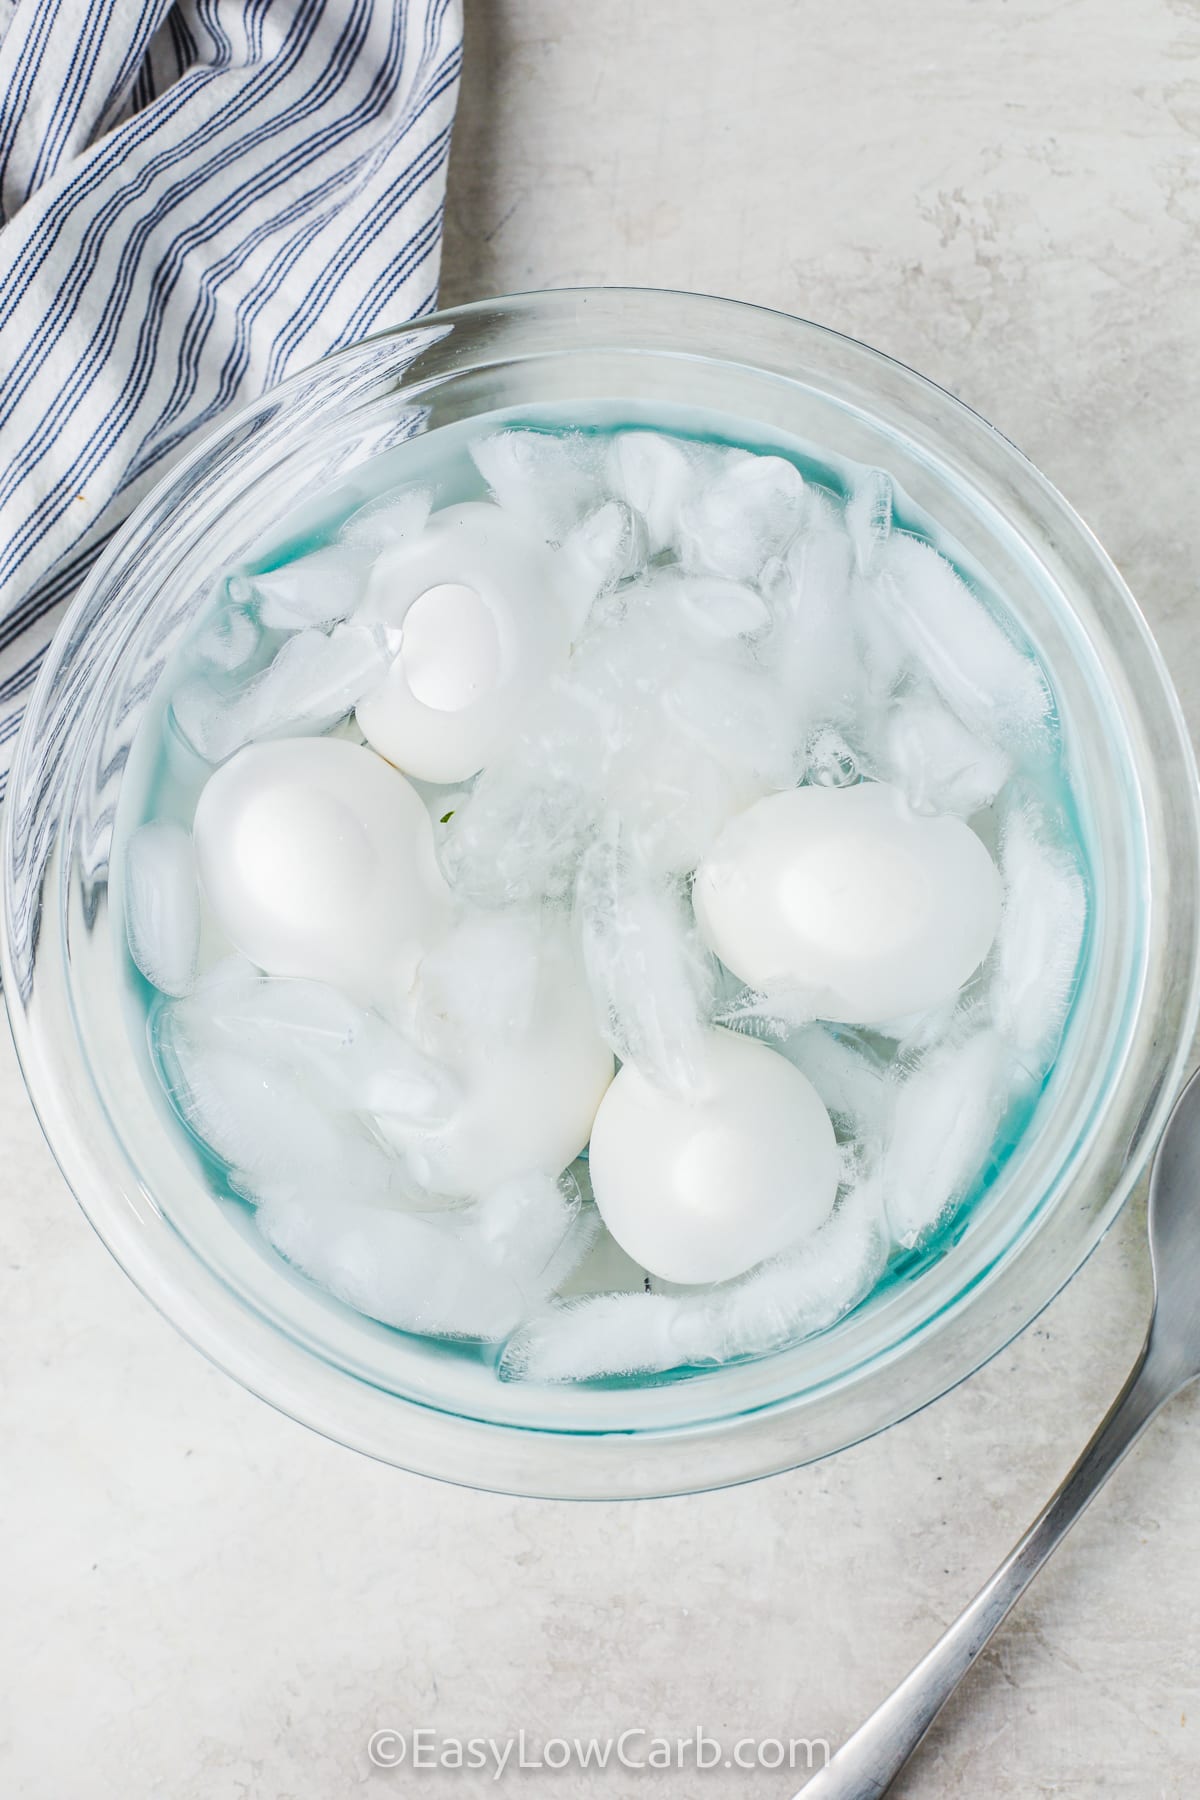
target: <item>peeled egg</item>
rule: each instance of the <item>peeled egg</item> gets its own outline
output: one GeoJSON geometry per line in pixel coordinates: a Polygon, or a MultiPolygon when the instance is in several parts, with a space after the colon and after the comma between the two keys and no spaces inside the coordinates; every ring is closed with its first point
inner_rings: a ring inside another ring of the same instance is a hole
{"type": "Polygon", "coordinates": [[[600,1105],[592,1129],[588,1161],[597,1205],[613,1238],[641,1267],[667,1281],[690,1284],[728,1280],[815,1231],[831,1213],[839,1181],[839,1156],[830,1117],[810,1081],[779,1053],[758,1040],[716,1027],[705,1042],[696,1094],[685,1099],[651,1084],[630,1064],[623,1065],[600,1105]]]}
{"type": "Polygon", "coordinates": [[[994,863],[980,838],[958,817],[915,815],[900,791],[886,784],[867,783],[847,788],[805,787],[771,795],[755,803],[726,826],[697,872],[692,896],[702,937],[732,972],[754,988],[793,987],[810,997],[817,1017],[848,1023],[878,1026],[950,1000],[986,957],[998,926],[1002,888],[994,863]]]}
{"type": "Polygon", "coordinates": [[[419,957],[446,928],[449,894],[436,862],[431,821],[423,802],[407,781],[374,752],[341,739],[299,738],[258,743],[240,750],[209,778],[197,804],[193,832],[200,888],[216,921],[234,946],[267,973],[324,980],[367,1002],[393,986],[406,990],[419,957]]]}
{"type": "Polygon", "coordinates": [[[384,554],[376,564],[359,618],[401,628],[400,648],[385,681],[357,706],[357,720],[367,741],[397,767],[418,778],[442,784],[470,778],[517,734],[529,703],[569,652],[571,623],[555,553],[492,504],[478,502],[434,513],[422,534],[384,554]]]}
{"type": "Polygon", "coordinates": [[[513,1177],[538,1171],[556,1175],[586,1147],[599,1102],[613,1078],[614,1057],[600,1035],[576,952],[566,931],[485,915],[463,921],[418,970],[412,997],[412,1028],[421,1048],[450,1072],[461,1099],[446,1120],[427,1130],[380,1116],[379,1129],[406,1156],[415,1179],[430,1191],[457,1198],[481,1195],[513,1177]]]}

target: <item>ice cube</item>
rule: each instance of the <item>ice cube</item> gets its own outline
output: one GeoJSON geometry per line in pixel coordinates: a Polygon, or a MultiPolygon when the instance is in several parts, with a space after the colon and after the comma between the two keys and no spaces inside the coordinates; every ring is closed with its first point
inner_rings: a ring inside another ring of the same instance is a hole
{"type": "Polygon", "coordinates": [[[500,906],[539,898],[561,899],[571,892],[577,863],[591,825],[590,793],[562,772],[557,776],[539,766],[528,741],[518,751],[482,774],[473,791],[448,821],[441,850],[443,868],[454,890],[463,898],[484,906],[500,906]]]}
{"type": "Polygon", "coordinates": [[[651,871],[665,876],[688,874],[696,868],[730,819],[763,795],[764,784],[760,778],[708,754],[690,737],[669,730],[661,722],[656,732],[649,733],[644,748],[630,747],[614,766],[609,793],[621,792],[620,810],[629,827],[630,838],[651,871]]]}
{"type": "Polygon", "coordinates": [[[984,1026],[937,1047],[897,1080],[883,1163],[884,1199],[890,1229],[897,1242],[908,1248],[918,1243],[967,1195],[984,1174],[1002,1110],[1006,1068],[1004,1045],[997,1033],[984,1026]]]}
{"type": "Polygon", "coordinates": [[[535,1013],[547,929],[538,908],[514,908],[499,912],[463,912],[442,942],[429,950],[419,965],[419,999],[426,1035],[435,1037],[441,1052],[456,1056],[481,1039],[498,1047],[528,1032],[535,1013]]]}
{"type": "Polygon", "coordinates": [[[195,977],[201,930],[200,902],[190,833],[180,824],[160,818],[142,825],[131,835],[126,849],[124,906],[127,937],[132,958],[144,977],[162,992],[176,997],[188,992],[195,977]]]}
{"type": "Polygon", "coordinates": [[[678,546],[681,529],[681,514],[706,469],[713,464],[712,452],[706,456],[696,447],[651,431],[630,430],[616,433],[610,443],[605,462],[606,480],[614,494],[642,518],[645,527],[647,553],[651,558],[678,546]]]}
{"type": "Polygon", "coordinates": [[[697,934],[691,913],[678,886],[652,878],[613,819],[582,859],[576,898],[587,976],[602,1035],[622,1062],[632,1063],[647,1080],[679,1093],[693,1088],[713,1006],[714,965],[697,934]]]}
{"type": "Polygon", "coordinates": [[[722,1363],[741,1357],[767,1354],[832,1327],[866,1297],[884,1272],[890,1248],[883,1212],[881,1182],[873,1174],[843,1195],[827,1222],[798,1247],[768,1261],[712,1297],[720,1301],[708,1315],[689,1318],[679,1333],[691,1363],[722,1363]]]}
{"type": "Polygon", "coordinates": [[[258,626],[245,608],[234,604],[219,609],[190,642],[190,659],[197,668],[219,674],[232,673],[244,667],[254,655],[261,639],[258,626]]]}
{"type": "Polygon", "coordinates": [[[656,697],[683,654],[673,609],[664,602],[664,584],[652,575],[623,589],[612,606],[600,613],[575,652],[561,690],[573,700],[578,726],[591,739],[600,726],[599,752],[609,754],[629,737],[638,713],[656,697]]]}
{"type": "Polygon", "coordinates": [[[966,818],[991,805],[1012,772],[1011,758],[996,745],[977,736],[934,696],[911,693],[901,696],[890,709],[873,773],[901,789],[915,811],[926,813],[951,813],[966,818]]]}
{"type": "Polygon", "coordinates": [[[794,464],[781,457],[729,451],[709,479],[683,506],[680,516],[680,545],[684,567],[740,581],[755,580],[769,559],[780,556],[795,536],[807,513],[804,481],[794,464]]]}
{"type": "Polygon", "coordinates": [[[371,558],[418,537],[427,523],[434,502],[431,489],[418,487],[376,498],[362,506],[347,519],[338,535],[340,545],[348,547],[351,552],[365,552],[371,558]]]}
{"type": "Polygon", "coordinates": [[[260,1206],[260,1226],[275,1248],[330,1291],[374,1318],[408,1329],[492,1339],[506,1335],[531,1304],[540,1304],[585,1254],[599,1227],[593,1208],[583,1209],[574,1179],[533,1174],[495,1188],[470,1206],[429,1210],[400,1161],[365,1131],[357,1114],[396,1100],[409,1119],[431,1125],[431,1099],[440,1107],[447,1096],[426,1062],[379,1019],[316,982],[261,979],[238,958],[210,973],[189,1000],[158,1009],[152,1034],[170,1097],[192,1132],[230,1166],[231,1186],[260,1206]]]}
{"type": "Polygon", "coordinates": [[[1012,639],[946,560],[928,545],[905,533],[893,533],[877,557],[879,594],[905,646],[910,669],[931,679],[949,706],[969,728],[997,742],[1025,735],[1043,724],[1050,709],[1050,697],[1037,664],[1012,639]]]}
{"type": "Polygon", "coordinates": [[[591,1249],[601,1229],[596,1208],[583,1206],[578,1182],[569,1170],[557,1177],[538,1172],[509,1180],[478,1200],[471,1212],[472,1225],[483,1251],[531,1302],[538,1302],[569,1278],[591,1249]]]}
{"type": "Polygon", "coordinates": [[[382,626],[336,625],[328,634],[314,627],[287,638],[268,667],[247,681],[230,687],[198,676],[187,680],[176,689],[170,705],[174,724],[187,744],[208,763],[221,763],[249,742],[275,737],[319,733],[345,717],[386,676],[396,650],[395,635],[382,626]]]}
{"type": "Polygon", "coordinates": [[[269,1200],[258,1208],[257,1223],[268,1243],[293,1266],[354,1310],[394,1328],[431,1335],[491,1342],[505,1338],[527,1311],[527,1299],[521,1288],[475,1241],[462,1215],[417,1214],[399,1209],[347,1201],[302,1204],[269,1200]]]}
{"type": "Polygon", "coordinates": [[[550,432],[534,429],[507,429],[474,443],[469,453],[497,503],[549,542],[562,543],[579,523],[604,498],[600,470],[601,453],[596,441],[579,433],[550,432]]]}
{"type": "Polygon", "coordinates": [[[644,562],[644,530],[627,507],[616,501],[609,501],[580,521],[563,539],[564,587],[573,608],[574,633],[578,636],[596,599],[610,592],[618,583],[635,575],[644,562]]]}
{"type": "Polygon", "coordinates": [[[371,559],[364,550],[335,544],[248,578],[242,598],[255,609],[259,622],[268,629],[295,630],[315,626],[328,626],[347,618],[363,600],[371,559]]]}
{"type": "Polygon", "coordinates": [[[577,949],[563,919],[548,912],[544,918],[466,917],[420,965],[410,1000],[411,1029],[422,1051],[451,1070],[461,1089],[462,1101],[442,1123],[405,1125],[380,1117],[379,1127],[405,1158],[415,1180],[432,1192],[453,1197],[475,1197],[503,1181],[536,1172],[557,1175],[585,1149],[598,1105],[613,1075],[613,1061],[594,1019],[577,949]]]}
{"type": "Polygon", "coordinates": [[[677,1367],[683,1358],[674,1336],[684,1302],[674,1296],[648,1293],[617,1293],[583,1297],[563,1302],[524,1323],[507,1341],[497,1370],[501,1379],[564,1382],[661,1371],[677,1367]]]}
{"type": "Polygon", "coordinates": [[[385,1199],[406,1192],[398,1162],[351,1119],[326,1113],[294,1071],[268,1064],[259,1054],[233,1047],[212,1030],[203,1006],[194,998],[162,1006],[152,1021],[152,1036],[169,1098],[192,1133],[230,1167],[232,1186],[249,1198],[260,1199],[266,1192],[285,1197],[320,1197],[329,1194],[385,1199]]]}
{"type": "Polygon", "coordinates": [[[728,819],[763,794],[772,783],[753,769],[758,760],[778,766],[785,758],[786,718],[782,705],[772,708],[772,682],[760,670],[747,698],[750,669],[733,673],[724,687],[720,661],[679,632],[673,608],[664,606],[658,582],[625,589],[620,610],[598,624],[579,647],[561,689],[587,772],[581,785],[595,812],[610,810],[621,815],[641,856],[656,873],[673,874],[691,871],[728,819]],[[732,717],[706,717],[706,704],[713,682],[727,703],[733,692],[732,717]],[[714,677],[707,687],[701,671],[689,685],[689,673],[708,664],[714,677]]]}
{"type": "Polygon", "coordinates": [[[778,1047],[809,1080],[837,1124],[876,1156],[883,1142],[893,1089],[886,1079],[886,1065],[851,1033],[843,1032],[822,1024],[814,1024],[786,1036],[778,1047]]]}
{"type": "Polygon", "coordinates": [[[732,770],[751,778],[761,792],[795,786],[805,766],[803,724],[780,683],[748,654],[740,657],[730,649],[724,656],[697,656],[684,664],[663,691],[663,706],[667,717],[708,754],[732,770]]]}
{"type": "Polygon", "coordinates": [[[370,1317],[404,1330],[490,1342],[506,1337],[529,1309],[541,1305],[586,1253],[599,1227],[594,1209],[583,1209],[574,1179],[534,1175],[505,1183],[469,1206],[420,1211],[330,1195],[315,1199],[266,1194],[259,1208],[258,1223],[268,1241],[287,1260],[340,1299],[370,1317]]]}
{"type": "Polygon", "coordinates": [[[336,988],[309,979],[264,977],[251,968],[235,969],[218,982],[210,982],[196,995],[192,1018],[218,1043],[236,1047],[270,1067],[307,1082],[314,1103],[332,1111],[343,1111],[427,1124],[448,1118],[461,1098],[457,1084],[444,1065],[429,1058],[383,1017],[354,1003],[336,988]]]}
{"type": "Polygon", "coordinates": [[[868,576],[874,573],[881,551],[892,533],[894,490],[890,477],[879,468],[866,471],[856,486],[845,507],[845,523],[853,547],[855,567],[859,575],[868,576]]]}
{"type": "Polygon", "coordinates": [[[997,1029],[1014,1050],[1023,1068],[1035,1078],[1041,1075],[1056,1052],[1076,979],[1086,919],[1086,895],[1081,874],[1066,850],[1052,842],[1046,823],[1033,806],[1015,808],[1005,821],[1000,840],[1000,865],[1004,894],[1000,925],[990,967],[992,1009],[997,1029]]]}
{"type": "Polygon", "coordinates": [[[464,898],[484,906],[500,906],[532,900],[564,898],[572,888],[579,856],[592,828],[600,756],[590,718],[582,718],[576,697],[553,683],[510,748],[482,772],[468,796],[447,822],[441,848],[443,868],[454,889],[464,898]]]}
{"type": "Polygon", "coordinates": [[[738,983],[730,976],[722,985],[714,1015],[716,1022],[757,1037],[784,1042],[793,1034],[811,1025],[817,1017],[817,1000],[814,994],[800,986],[779,984],[765,990],[738,983]]]}
{"type": "Polygon", "coordinates": [[[935,1048],[951,1037],[972,1016],[978,997],[981,976],[976,972],[959,993],[933,1007],[874,1025],[872,1029],[876,1037],[893,1040],[895,1057],[910,1065],[922,1054],[935,1048]]]}
{"type": "Polygon", "coordinates": [[[885,591],[881,577],[866,578],[853,575],[847,603],[853,622],[859,669],[859,687],[852,718],[843,721],[845,730],[853,736],[856,747],[866,755],[879,737],[881,722],[891,701],[910,679],[915,666],[910,642],[903,628],[903,619],[885,591]]]}
{"type": "Polygon", "coordinates": [[[775,669],[795,709],[797,719],[809,733],[824,724],[845,724],[859,716],[864,692],[863,665],[856,636],[856,617],[849,601],[851,574],[851,547],[841,527],[823,524],[795,540],[777,572],[769,595],[777,623],[763,646],[763,656],[775,669]]]}
{"type": "Polygon", "coordinates": [[[701,574],[685,574],[672,565],[659,578],[664,596],[672,598],[684,623],[703,639],[722,641],[742,636],[755,637],[766,631],[772,622],[771,610],[762,595],[747,583],[701,574]]]}

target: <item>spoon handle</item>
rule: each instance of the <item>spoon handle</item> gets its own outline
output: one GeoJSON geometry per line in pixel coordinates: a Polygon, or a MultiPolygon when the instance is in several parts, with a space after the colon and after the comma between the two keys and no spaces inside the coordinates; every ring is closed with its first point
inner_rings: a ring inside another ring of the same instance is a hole
{"type": "Polygon", "coordinates": [[[875,1800],[886,1792],[949,1697],[1040,1568],[1180,1382],[1174,1372],[1157,1368],[1149,1340],[1114,1404],[1067,1477],[1000,1567],[924,1658],[793,1800],[875,1800]]]}

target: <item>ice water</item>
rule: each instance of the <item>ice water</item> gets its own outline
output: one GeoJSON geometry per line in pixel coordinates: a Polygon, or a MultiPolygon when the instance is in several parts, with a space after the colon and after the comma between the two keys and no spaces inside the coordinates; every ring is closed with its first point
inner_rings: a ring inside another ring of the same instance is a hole
{"type": "Polygon", "coordinates": [[[515,413],[441,428],[388,453],[212,577],[210,601],[150,704],[122,791],[119,853],[136,1032],[148,1035],[155,1072],[220,1204],[248,1208],[271,1250],[344,1303],[396,1329],[438,1336],[512,1380],[658,1379],[776,1349],[829,1328],[886,1283],[911,1279],[960,1233],[1020,1138],[1056,1059],[1086,943],[1087,873],[1051,682],[1002,601],[887,476],[724,418],[600,405],[515,413]],[[906,819],[965,824],[996,866],[998,919],[981,962],[951,993],[902,1017],[837,1019],[811,983],[741,979],[697,926],[696,882],[728,824],[766,798],[812,787],[835,793],[867,784],[896,791],[906,819]],[[376,978],[362,942],[333,947],[316,974],[231,942],[197,873],[191,830],[208,783],[254,746],[365,738],[412,779],[437,859],[438,924],[376,978]],[[812,1087],[830,1121],[837,1160],[825,1216],[790,1239],[788,1178],[765,1196],[770,1252],[724,1280],[673,1280],[621,1249],[596,1204],[579,1105],[592,1112],[617,1066],[687,1117],[705,1107],[701,1084],[714,1029],[756,1040],[812,1087]],[[425,653],[416,604],[397,626],[376,594],[386,558],[420,558],[446,531],[458,531],[465,568],[507,557],[514,589],[544,576],[562,617],[515,611],[508,646],[475,627],[470,580],[431,582],[432,636],[471,649],[449,673],[425,653]],[[479,752],[445,723],[470,712],[515,643],[533,670],[507,721],[483,709],[479,752]],[[496,1066],[526,1057],[537,1077],[493,1095],[496,1066]],[[387,701],[401,653],[420,706],[387,701]]]}

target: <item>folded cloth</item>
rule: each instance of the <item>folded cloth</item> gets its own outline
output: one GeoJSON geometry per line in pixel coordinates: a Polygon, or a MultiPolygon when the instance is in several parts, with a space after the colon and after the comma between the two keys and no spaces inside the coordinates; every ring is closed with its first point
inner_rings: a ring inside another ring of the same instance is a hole
{"type": "Polygon", "coordinates": [[[102,0],[0,1],[0,160],[0,800],[23,707],[60,613],[112,532],[199,427],[329,350],[432,309],[436,301],[446,166],[461,57],[461,0],[102,0]]]}

